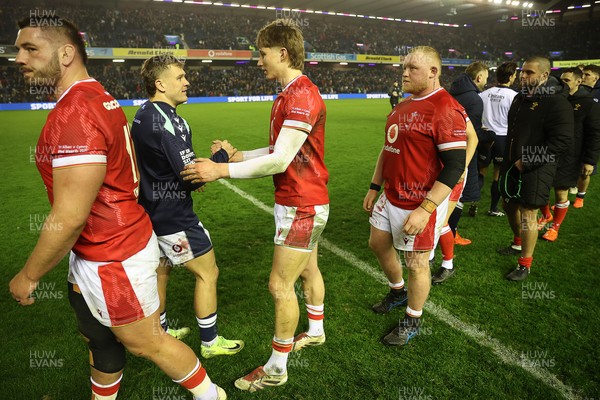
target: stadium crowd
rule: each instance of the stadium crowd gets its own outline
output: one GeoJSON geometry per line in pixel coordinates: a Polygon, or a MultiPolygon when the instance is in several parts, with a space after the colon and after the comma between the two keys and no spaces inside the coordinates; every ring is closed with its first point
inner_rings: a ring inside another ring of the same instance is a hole
{"type": "MultiPolygon", "coordinates": [[[[427,26],[398,22],[307,14],[296,14],[291,17],[298,19],[304,32],[306,50],[331,53],[404,54],[414,45],[428,45],[440,50],[442,57],[494,60],[518,60],[532,53],[548,53],[552,51],[563,51],[557,58],[570,59],[589,59],[594,49],[594,38],[600,37],[600,26],[587,22],[572,23],[559,21],[561,35],[549,35],[547,30],[524,27],[519,20],[478,27],[451,27],[427,26]]],[[[130,8],[123,6],[111,8],[64,6],[52,0],[43,5],[28,6],[24,3],[18,7],[8,4],[2,7],[0,22],[0,43],[14,43],[14,21],[24,15],[48,12],[56,12],[77,21],[88,36],[89,44],[94,47],[156,48],[169,46],[164,35],[179,35],[182,39],[182,46],[189,48],[222,49],[252,49],[255,34],[264,24],[277,16],[275,11],[265,10],[252,10],[251,14],[239,9],[216,10],[206,7],[192,6],[166,7],[162,4],[148,4],[143,8],[130,8]]]]}
{"type": "MultiPolygon", "coordinates": [[[[190,82],[189,97],[269,95],[277,93],[277,87],[272,83],[265,80],[262,71],[254,65],[236,65],[238,66],[221,69],[209,67],[187,68],[187,77],[190,82]]],[[[334,69],[327,66],[310,66],[305,69],[305,73],[320,89],[322,94],[341,93],[387,93],[390,85],[400,77],[400,68],[367,67],[350,67],[342,69],[334,69]]],[[[117,99],[136,99],[147,98],[144,89],[141,85],[139,67],[131,68],[110,62],[89,64],[88,71],[117,99]]],[[[0,103],[10,103],[52,101],[50,93],[33,88],[26,89],[22,76],[16,66],[0,70],[0,103]]],[[[461,72],[461,68],[449,69],[445,68],[441,78],[446,84],[450,83],[455,75],[461,72]]]]}
{"type": "MultiPolygon", "coordinates": [[[[547,35],[547,31],[530,29],[524,34],[523,27],[516,20],[494,26],[454,28],[305,14],[295,14],[292,18],[298,18],[304,32],[306,50],[333,53],[404,54],[414,45],[428,45],[440,50],[441,56],[448,58],[467,58],[500,62],[507,59],[518,60],[529,54],[562,51],[558,58],[583,59],[592,57],[594,37],[600,36],[600,26],[584,23],[561,27],[561,35],[547,35]]],[[[55,12],[76,20],[85,32],[89,45],[95,47],[162,48],[171,46],[166,42],[165,33],[180,36],[183,48],[252,49],[255,34],[263,25],[274,17],[272,10],[252,10],[252,14],[240,9],[221,9],[217,11],[208,7],[189,6],[167,7],[161,4],[149,4],[143,8],[133,8],[121,5],[115,8],[71,6],[67,7],[51,0],[42,5],[24,2],[19,6],[4,4],[0,12],[0,44],[14,43],[14,21],[26,14],[34,16],[55,12]]],[[[239,65],[227,67],[188,66],[188,73],[191,85],[189,94],[194,97],[274,94],[278,88],[262,79],[261,71],[253,65],[239,65]]],[[[350,66],[342,69],[308,65],[305,72],[320,88],[322,93],[386,93],[391,83],[398,78],[399,71],[391,68],[350,66]]],[[[90,71],[117,99],[133,99],[146,97],[139,81],[139,65],[117,65],[96,60],[90,63],[90,71]]],[[[42,91],[17,89],[23,87],[17,68],[6,67],[0,70],[0,102],[7,103],[51,100],[49,94],[42,91]]],[[[461,68],[445,68],[440,81],[447,88],[461,68]]]]}

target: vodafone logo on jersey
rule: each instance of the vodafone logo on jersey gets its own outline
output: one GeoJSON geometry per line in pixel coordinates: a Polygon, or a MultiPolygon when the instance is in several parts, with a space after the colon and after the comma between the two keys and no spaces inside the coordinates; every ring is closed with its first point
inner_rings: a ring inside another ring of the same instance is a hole
{"type": "Polygon", "coordinates": [[[398,136],[399,129],[397,124],[393,124],[388,128],[387,133],[387,139],[390,144],[392,144],[397,140],[398,136]]]}
{"type": "Polygon", "coordinates": [[[117,109],[120,108],[120,104],[116,101],[118,100],[114,100],[107,102],[103,102],[103,104],[104,108],[110,111],[111,110],[117,109]]]}

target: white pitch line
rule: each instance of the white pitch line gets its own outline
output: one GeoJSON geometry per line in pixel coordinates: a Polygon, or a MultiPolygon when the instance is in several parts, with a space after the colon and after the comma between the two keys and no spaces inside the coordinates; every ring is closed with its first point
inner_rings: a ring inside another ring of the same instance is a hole
{"type": "MultiPolygon", "coordinates": [[[[446,309],[430,301],[426,301],[425,307],[429,313],[453,328],[468,336],[481,346],[489,348],[495,354],[507,365],[520,367],[545,384],[559,392],[565,399],[574,400],[581,399],[574,389],[560,381],[556,376],[544,368],[538,367],[534,363],[520,357],[518,353],[513,350],[474,325],[462,321],[453,315],[446,309]]],[[[342,249],[322,237],[319,242],[320,247],[328,250],[372,277],[380,283],[387,283],[387,279],[383,273],[369,264],[359,259],[352,253],[342,249]]],[[[225,180],[217,181],[225,186],[267,213],[272,213],[273,209],[251,195],[225,180]]]]}

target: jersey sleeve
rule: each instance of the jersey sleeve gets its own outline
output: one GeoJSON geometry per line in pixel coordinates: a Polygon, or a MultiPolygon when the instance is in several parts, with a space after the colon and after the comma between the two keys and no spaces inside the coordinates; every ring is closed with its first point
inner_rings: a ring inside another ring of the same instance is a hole
{"type": "Polygon", "coordinates": [[[318,118],[320,108],[319,104],[321,99],[319,95],[307,87],[300,87],[290,94],[285,103],[283,113],[283,117],[284,121],[282,127],[293,129],[300,130],[308,134],[312,131],[312,129],[318,118]]]}
{"type": "Polygon", "coordinates": [[[59,117],[55,119],[55,124],[51,129],[50,134],[50,138],[52,158],[52,168],[60,168],[71,167],[81,165],[105,165],[107,158],[107,138],[105,133],[98,122],[90,117],[90,111],[77,109],[70,112],[78,113],[78,118],[69,118],[69,123],[60,123],[63,119],[59,117]]]}
{"type": "Polygon", "coordinates": [[[466,148],[466,124],[468,120],[466,112],[462,109],[454,107],[447,107],[442,111],[438,112],[433,122],[433,136],[434,142],[437,147],[438,151],[444,151],[456,149],[462,149],[466,148]]]}
{"type": "Polygon", "coordinates": [[[163,153],[167,159],[175,175],[177,176],[180,183],[186,190],[194,190],[200,187],[202,184],[192,184],[188,181],[184,181],[180,173],[184,168],[185,165],[191,164],[196,157],[194,150],[183,141],[173,135],[158,133],[162,135],[161,145],[163,153]]]}
{"type": "MultiPolygon", "coordinates": [[[[192,147],[174,135],[166,134],[161,133],[162,137],[161,144],[162,150],[166,157],[174,173],[185,190],[193,191],[206,184],[204,182],[192,184],[190,181],[184,181],[180,173],[184,168],[184,166],[193,163],[196,155],[192,147]]],[[[224,163],[228,162],[228,156],[226,151],[222,149],[210,157],[211,160],[218,163],[224,163]]]]}

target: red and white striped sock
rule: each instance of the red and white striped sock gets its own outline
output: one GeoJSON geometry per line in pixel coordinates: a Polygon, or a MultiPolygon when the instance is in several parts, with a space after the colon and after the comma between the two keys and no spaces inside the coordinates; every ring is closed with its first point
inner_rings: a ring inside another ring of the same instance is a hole
{"type": "Polygon", "coordinates": [[[212,382],[208,376],[205,369],[202,366],[199,360],[197,360],[197,364],[191,372],[183,378],[179,380],[172,380],[176,383],[182,386],[192,393],[194,397],[194,400],[215,400],[217,397],[217,392],[216,387],[212,382]]]}
{"type": "Polygon", "coordinates": [[[114,382],[110,384],[103,385],[96,383],[92,377],[90,377],[92,389],[93,400],[116,400],[118,392],[123,375],[122,375],[114,382]]]}
{"type": "Polygon", "coordinates": [[[275,336],[273,337],[272,346],[273,350],[271,356],[266,364],[264,365],[264,369],[267,374],[277,375],[281,375],[285,373],[287,369],[287,362],[288,356],[291,351],[293,347],[293,337],[286,339],[282,339],[275,336]]]}
{"type": "Polygon", "coordinates": [[[307,334],[312,337],[319,336],[323,335],[324,331],[323,321],[324,319],[324,304],[318,305],[312,305],[306,304],[306,308],[308,316],[309,328],[307,334]]]}

